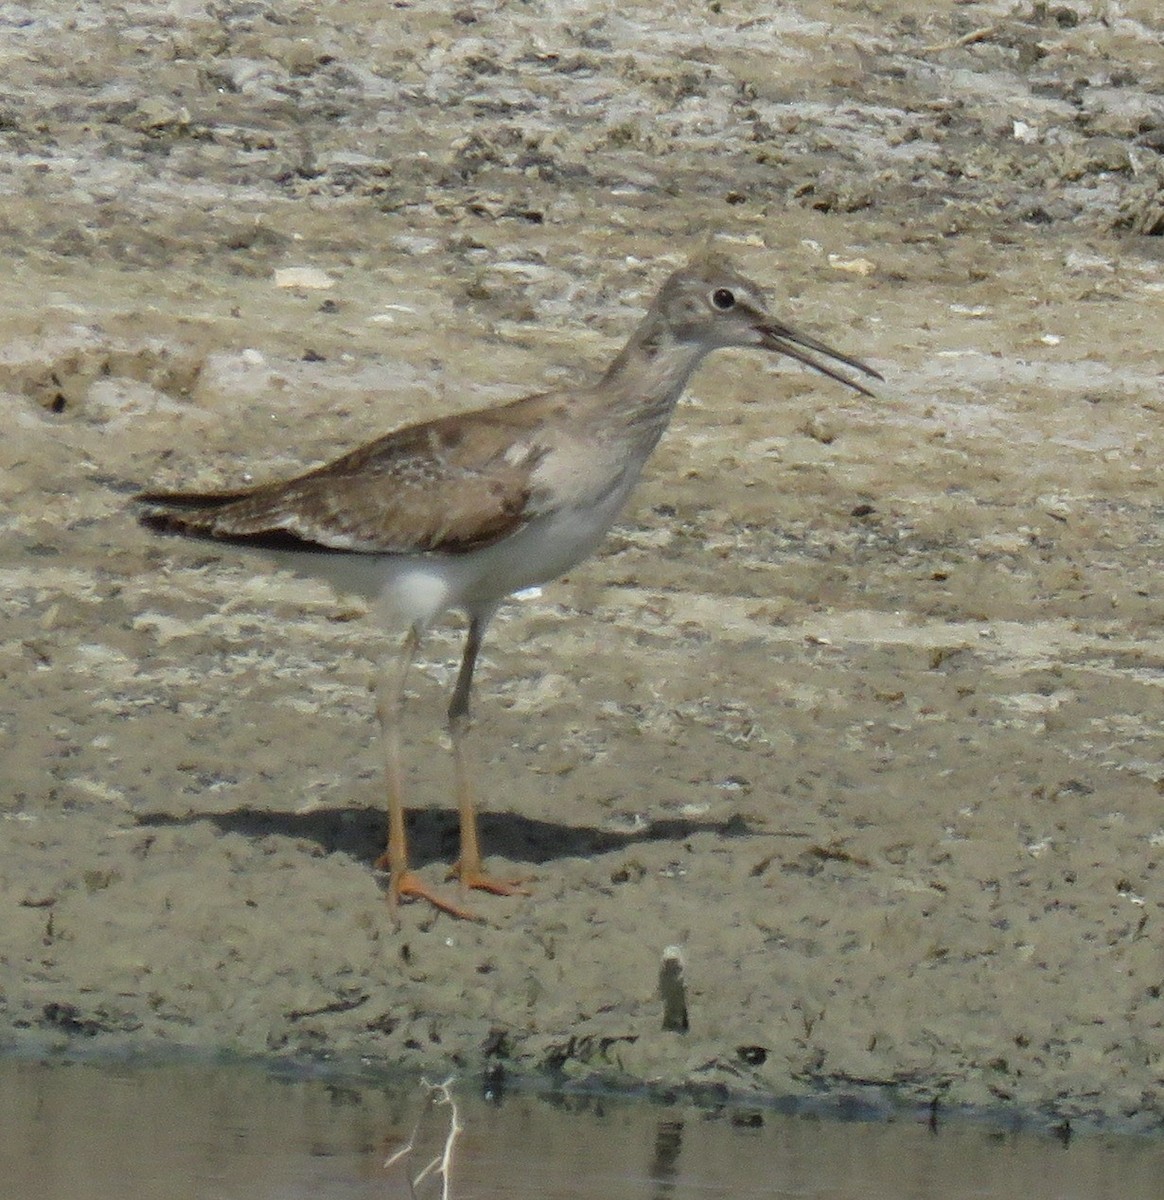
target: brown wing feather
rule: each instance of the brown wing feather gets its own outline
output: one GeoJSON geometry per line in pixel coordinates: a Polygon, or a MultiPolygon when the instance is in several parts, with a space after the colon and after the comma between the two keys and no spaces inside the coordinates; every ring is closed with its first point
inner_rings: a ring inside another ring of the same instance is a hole
{"type": "Polygon", "coordinates": [[[248,489],[214,493],[146,492],[137,498],[151,507],[141,519],[154,528],[228,541],[363,553],[464,552],[504,537],[528,521],[532,473],[546,449],[537,438],[539,422],[518,411],[543,398],[533,397],[513,405],[423,423],[383,436],[301,476],[248,489]]]}

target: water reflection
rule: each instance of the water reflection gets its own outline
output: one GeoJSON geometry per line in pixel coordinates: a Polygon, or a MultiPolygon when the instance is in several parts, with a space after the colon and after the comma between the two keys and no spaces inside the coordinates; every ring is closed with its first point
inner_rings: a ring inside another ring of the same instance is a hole
{"type": "MultiPolygon", "coordinates": [[[[463,1131],[455,1141],[450,1200],[737,1200],[755,1197],[970,1199],[1157,1200],[1164,1175],[1164,1143],[1087,1134],[1069,1141],[954,1124],[933,1130],[925,1119],[883,1123],[845,1123],[759,1111],[714,1111],[584,1098],[553,1102],[521,1094],[491,1105],[456,1092],[463,1131]]],[[[404,1162],[385,1169],[384,1160],[416,1133],[412,1173],[440,1151],[448,1134],[448,1109],[425,1110],[424,1091],[414,1084],[393,1092],[371,1083],[276,1078],[253,1069],[174,1067],[118,1069],[81,1064],[54,1066],[0,1062],[0,1173],[4,1194],[26,1200],[162,1200],[194,1197],[402,1199],[410,1195],[404,1162]]],[[[419,1200],[439,1200],[441,1181],[431,1175],[418,1189],[419,1200]]]]}
{"type": "Polygon", "coordinates": [[[684,1121],[669,1119],[661,1119],[656,1126],[654,1144],[654,1155],[649,1168],[649,1178],[657,1185],[653,1192],[659,1198],[669,1197],[675,1189],[678,1162],[683,1141],[684,1121]]]}

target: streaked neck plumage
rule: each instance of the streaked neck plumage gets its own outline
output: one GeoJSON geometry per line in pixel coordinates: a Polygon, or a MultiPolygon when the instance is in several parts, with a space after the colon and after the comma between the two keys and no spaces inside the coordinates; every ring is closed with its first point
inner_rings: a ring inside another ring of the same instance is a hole
{"type": "Polygon", "coordinates": [[[653,450],[669,422],[677,401],[704,357],[714,346],[703,340],[685,340],[678,337],[661,312],[653,307],[608,369],[595,391],[603,396],[603,403],[617,422],[634,435],[636,455],[645,458],[653,450]]]}

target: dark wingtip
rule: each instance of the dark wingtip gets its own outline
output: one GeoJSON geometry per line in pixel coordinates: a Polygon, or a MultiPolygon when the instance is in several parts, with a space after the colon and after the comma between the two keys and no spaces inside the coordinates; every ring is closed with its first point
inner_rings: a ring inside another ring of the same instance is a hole
{"type": "Polygon", "coordinates": [[[139,524],[160,532],[172,532],[178,525],[178,519],[174,514],[155,509],[151,509],[137,514],[139,524]]]}
{"type": "Polygon", "coordinates": [[[200,493],[191,492],[142,491],[133,496],[133,502],[146,507],[136,515],[141,525],[156,532],[198,538],[221,540],[222,536],[214,528],[217,511],[243,496],[245,492],[200,493]]]}
{"type": "Polygon", "coordinates": [[[176,501],[171,494],[143,493],[139,498],[143,503],[162,504],[174,504],[174,511],[158,506],[138,513],[138,520],[141,525],[157,533],[198,541],[263,550],[308,552],[323,555],[342,553],[339,549],[318,544],[305,539],[288,530],[275,528],[249,533],[237,533],[222,529],[217,525],[213,510],[207,511],[209,505],[197,501],[216,498],[189,496],[176,501]],[[200,512],[180,511],[183,506],[188,509],[201,508],[200,512]]]}
{"type": "Polygon", "coordinates": [[[154,532],[171,535],[208,537],[208,532],[204,530],[179,513],[157,508],[153,508],[137,513],[137,520],[140,525],[154,532]]]}
{"type": "Polygon", "coordinates": [[[132,497],[133,502],[143,504],[159,506],[164,509],[216,509],[249,495],[252,489],[241,489],[236,491],[208,492],[141,491],[132,497]]]}

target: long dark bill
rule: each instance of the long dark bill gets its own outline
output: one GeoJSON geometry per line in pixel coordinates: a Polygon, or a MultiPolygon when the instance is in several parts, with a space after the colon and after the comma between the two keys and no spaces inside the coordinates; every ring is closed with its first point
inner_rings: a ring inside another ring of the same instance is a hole
{"type": "Polygon", "coordinates": [[[868,397],[875,398],[875,394],[863,385],[814,358],[806,350],[811,350],[849,366],[877,380],[883,380],[883,376],[863,362],[840,352],[819,341],[788,326],[776,323],[767,323],[756,327],[763,338],[764,348],[774,352],[782,353],[868,397]]]}

